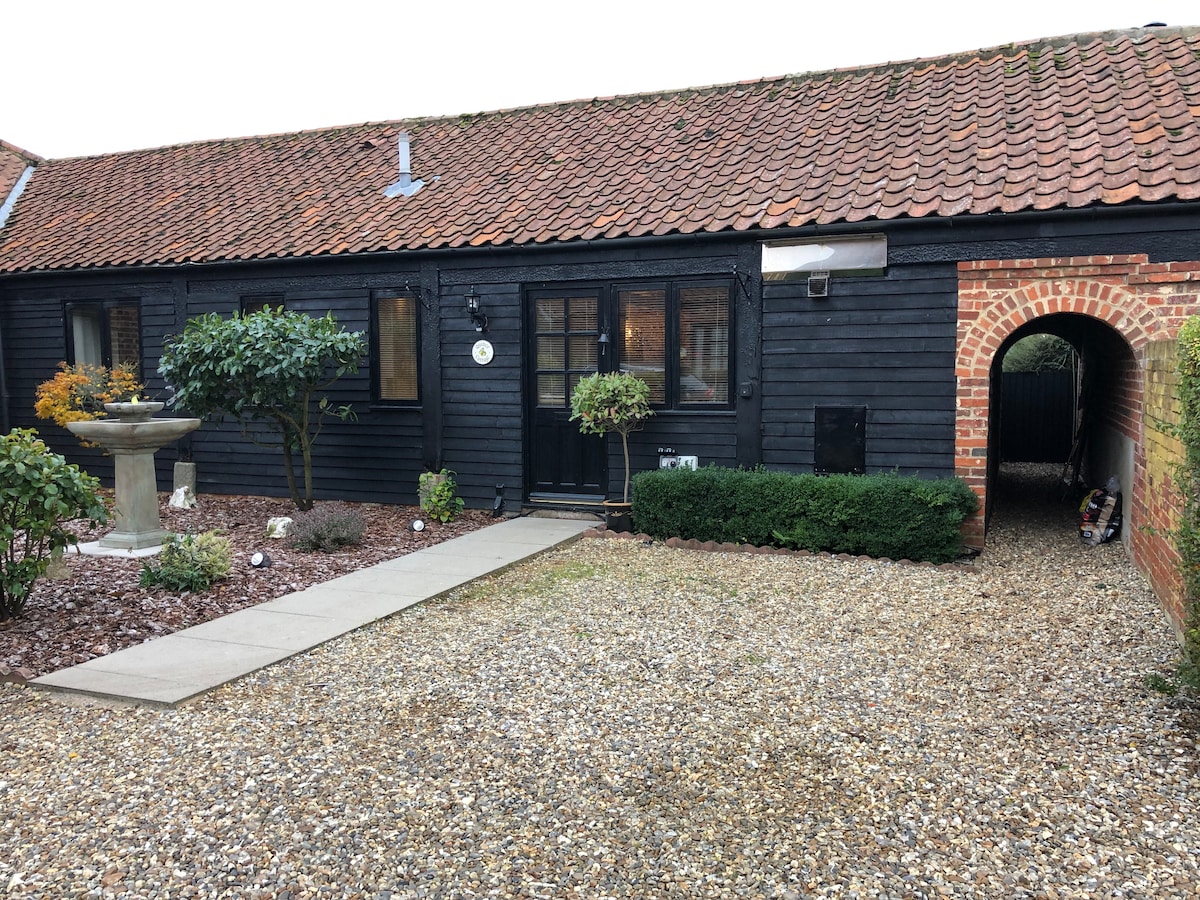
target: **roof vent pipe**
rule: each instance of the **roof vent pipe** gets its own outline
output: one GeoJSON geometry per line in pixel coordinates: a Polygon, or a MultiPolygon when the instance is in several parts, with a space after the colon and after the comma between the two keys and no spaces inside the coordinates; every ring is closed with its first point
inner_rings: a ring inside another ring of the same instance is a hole
{"type": "Polygon", "coordinates": [[[384,192],[386,197],[411,196],[417,192],[425,183],[420,180],[413,181],[411,177],[410,154],[410,137],[407,131],[400,131],[398,138],[398,160],[399,180],[387,188],[384,192]]]}
{"type": "Polygon", "coordinates": [[[16,183],[11,190],[8,196],[0,206],[0,228],[2,228],[13,209],[18,199],[34,172],[34,166],[26,166],[23,172],[16,183]]]}

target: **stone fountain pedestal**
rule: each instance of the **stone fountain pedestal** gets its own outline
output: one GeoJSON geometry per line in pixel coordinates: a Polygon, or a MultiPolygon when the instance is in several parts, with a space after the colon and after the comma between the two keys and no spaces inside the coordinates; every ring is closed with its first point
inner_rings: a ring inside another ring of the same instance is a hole
{"type": "Polygon", "coordinates": [[[99,541],[100,548],[114,550],[140,550],[160,546],[166,533],[160,526],[154,454],[160,448],[199,427],[201,420],[194,418],[151,418],[165,406],[161,402],[105,404],[105,409],[116,418],[68,423],[70,432],[105,449],[113,456],[115,468],[116,527],[99,541]]]}

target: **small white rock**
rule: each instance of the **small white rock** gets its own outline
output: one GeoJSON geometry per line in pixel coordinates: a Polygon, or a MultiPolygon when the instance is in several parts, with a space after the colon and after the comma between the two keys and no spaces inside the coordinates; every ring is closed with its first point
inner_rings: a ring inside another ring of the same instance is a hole
{"type": "Polygon", "coordinates": [[[266,537],[271,538],[283,538],[287,536],[290,528],[293,523],[293,519],[285,516],[271,517],[268,521],[266,528],[266,537]]]}

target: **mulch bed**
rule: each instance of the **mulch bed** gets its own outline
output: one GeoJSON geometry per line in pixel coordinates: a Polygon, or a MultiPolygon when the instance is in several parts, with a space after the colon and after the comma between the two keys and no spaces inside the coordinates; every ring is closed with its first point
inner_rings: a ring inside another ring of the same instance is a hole
{"type": "MultiPolygon", "coordinates": [[[[218,530],[232,541],[235,559],[229,577],[198,594],[140,587],[141,559],[71,556],[65,561],[70,577],[38,580],[21,617],[0,623],[0,681],[20,681],[43,675],[291,593],[354,571],[476,530],[495,522],[486,511],[467,510],[447,525],[428,521],[423,532],[409,530],[412,519],[424,517],[418,507],[375,504],[344,504],[361,512],[367,525],[361,545],[330,553],[307,553],[290,548],[286,539],[266,539],[265,527],[269,517],[299,515],[287,498],[201,495],[196,509],[179,510],[168,508],[169,494],[161,493],[159,502],[164,529],[185,533],[218,530]],[[252,553],[267,551],[273,565],[257,569],[248,564],[252,553]]],[[[73,529],[82,542],[95,540],[112,526],[90,531],[83,522],[73,529]]]]}

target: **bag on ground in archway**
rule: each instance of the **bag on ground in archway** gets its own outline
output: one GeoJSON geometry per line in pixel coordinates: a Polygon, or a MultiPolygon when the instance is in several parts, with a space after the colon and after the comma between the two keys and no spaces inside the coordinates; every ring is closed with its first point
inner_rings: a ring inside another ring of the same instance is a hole
{"type": "Polygon", "coordinates": [[[1110,541],[1119,534],[1122,520],[1121,509],[1121,495],[1119,490],[1095,489],[1086,496],[1080,508],[1080,537],[1085,544],[1096,545],[1110,541]]]}

